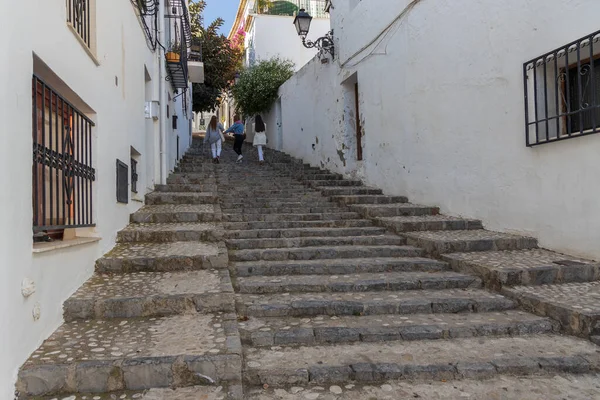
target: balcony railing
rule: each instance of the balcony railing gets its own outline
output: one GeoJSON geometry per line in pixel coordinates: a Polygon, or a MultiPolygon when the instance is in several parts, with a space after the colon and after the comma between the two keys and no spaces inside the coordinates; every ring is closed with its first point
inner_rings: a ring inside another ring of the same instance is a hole
{"type": "Polygon", "coordinates": [[[169,11],[165,17],[168,21],[174,21],[173,25],[170,23],[166,24],[172,29],[170,32],[173,38],[167,49],[165,49],[166,65],[168,73],[167,80],[170,81],[174,89],[184,89],[188,87],[188,49],[191,47],[192,41],[191,29],[187,7],[184,1],[180,0],[171,0],[170,3],[169,11]]]}
{"type": "Polygon", "coordinates": [[[524,63],[523,71],[524,75],[526,145],[531,146],[583,136],[600,132],[600,42],[600,30],[524,63]]]}
{"type": "Polygon", "coordinates": [[[303,8],[312,16],[316,18],[329,18],[329,14],[325,11],[326,7],[326,0],[288,0],[284,1],[280,0],[256,0],[254,5],[253,12],[257,14],[269,15],[294,16],[299,10],[303,8]]]}
{"type": "Polygon", "coordinates": [[[33,76],[32,90],[33,114],[33,231],[37,232],[79,227],[94,226],[93,215],[93,183],[95,179],[95,171],[92,165],[92,145],[93,139],[92,128],[95,124],[38,77],[33,76]]]}

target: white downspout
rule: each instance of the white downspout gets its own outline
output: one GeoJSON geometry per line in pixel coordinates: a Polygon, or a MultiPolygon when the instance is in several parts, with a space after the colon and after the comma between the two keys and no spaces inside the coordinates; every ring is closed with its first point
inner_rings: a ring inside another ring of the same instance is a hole
{"type": "MultiPolygon", "coordinates": [[[[165,59],[165,50],[160,46],[158,46],[159,62],[159,94],[160,114],[159,118],[160,144],[160,152],[159,156],[160,160],[160,184],[166,184],[167,174],[167,142],[166,137],[167,133],[166,120],[166,101],[165,74],[166,70],[165,59]]],[[[165,5],[163,0],[160,4],[158,27],[159,31],[159,39],[161,43],[165,44],[166,42],[165,15],[165,5]]]]}

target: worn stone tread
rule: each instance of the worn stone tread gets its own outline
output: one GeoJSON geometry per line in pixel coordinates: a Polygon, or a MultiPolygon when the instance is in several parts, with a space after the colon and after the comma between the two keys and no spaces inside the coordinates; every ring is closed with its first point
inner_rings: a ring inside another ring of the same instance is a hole
{"type": "Polygon", "coordinates": [[[397,202],[399,203],[385,204],[354,204],[349,206],[350,210],[357,212],[366,217],[372,218],[379,217],[410,216],[433,215],[439,214],[439,208],[405,202],[397,202]]]}
{"type": "Polygon", "coordinates": [[[177,386],[191,386],[205,383],[208,378],[216,383],[224,381],[240,382],[241,346],[234,315],[220,313],[211,315],[193,314],[156,318],[92,320],[67,322],[57,329],[24,364],[19,374],[17,389],[25,395],[45,395],[80,392],[106,392],[118,390],[133,390],[177,386]]]}
{"type": "Polygon", "coordinates": [[[146,204],[152,205],[167,204],[214,204],[219,200],[215,192],[153,192],[145,195],[146,204]]]}
{"type": "Polygon", "coordinates": [[[427,253],[437,256],[445,253],[462,252],[513,250],[537,248],[537,240],[533,238],[511,234],[491,231],[480,229],[478,230],[427,231],[419,232],[411,232],[402,234],[407,238],[409,244],[423,248],[427,253]]]}
{"type": "Polygon", "coordinates": [[[266,348],[249,347],[244,349],[244,380],[251,385],[266,384],[277,387],[281,386],[305,384],[344,383],[351,381],[364,382],[374,382],[392,379],[419,379],[444,380],[491,377],[498,375],[535,375],[561,372],[585,373],[595,369],[600,365],[600,354],[596,345],[581,339],[553,334],[549,335],[526,335],[518,337],[492,337],[462,338],[442,341],[420,340],[402,342],[402,346],[395,342],[383,342],[309,346],[266,348]]]}
{"type": "Polygon", "coordinates": [[[386,204],[407,203],[408,199],[404,196],[373,195],[354,195],[336,195],[329,197],[334,201],[339,202],[346,205],[361,204],[386,204]]]}
{"type": "Polygon", "coordinates": [[[224,229],[235,230],[273,229],[292,229],[315,228],[340,228],[349,227],[353,228],[358,227],[372,227],[372,223],[368,220],[364,219],[349,219],[345,220],[327,220],[305,221],[262,221],[240,222],[223,222],[224,229]]]}
{"type": "Polygon", "coordinates": [[[481,220],[459,218],[442,215],[415,215],[410,216],[380,217],[375,219],[376,224],[390,229],[395,232],[399,233],[417,231],[455,230],[483,229],[481,220]]]}
{"type": "Polygon", "coordinates": [[[283,238],[233,239],[227,239],[226,244],[230,250],[257,249],[292,248],[327,246],[347,246],[354,245],[358,246],[379,245],[392,245],[401,246],[406,244],[406,239],[395,235],[389,235],[381,234],[379,235],[341,236],[320,236],[283,238]]]}
{"type": "Polygon", "coordinates": [[[479,289],[446,289],[444,290],[422,290],[416,297],[414,292],[406,291],[378,291],[354,293],[345,292],[298,293],[258,294],[236,294],[236,307],[240,316],[269,317],[299,317],[319,315],[364,315],[397,314],[446,313],[501,311],[515,308],[516,303],[504,296],[479,289]]]}
{"type": "Polygon", "coordinates": [[[502,292],[519,302],[525,308],[538,314],[551,317],[559,321],[564,329],[570,333],[583,336],[600,335],[600,281],[591,282],[558,284],[553,285],[505,287],[502,292]]]}
{"type": "Polygon", "coordinates": [[[221,220],[221,213],[219,205],[207,204],[165,204],[161,205],[146,205],[131,215],[130,221],[134,223],[164,223],[187,222],[208,222],[221,220]]]}
{"type": "Polygon", "coordinates": [[[486,285],[497,290],[505,286],[584,282],[600,280],[600,264],[596,262],[562,254],[543,249],[528,249],[524,250],[494,251],[466,253],[457,253],[445,254],[442,258],[450,263],[455,270],[474,274],[483,278],[486,285]]]}
{"type": "Polygon", "coordinates": [[[439,261],[426,258],[414,257],[403,257],[385,258],[376,258],[334,259],[316,260],[266,261],[234,262],[230,264],[236,271],[238,277],[251,276],[296,275],[328,275],[371,272],[414,271],[431,272],[449,270],[448,264],[439,261]]]}
{"type": "Polygon", "coordinates": [[[554,323],[548,318],[540,317],[521,311],[510,310],[503,312],[440,314],[415,314],[407,316],[394,314],[355,316],[320,316],[305,318],[284,317],[280,318],[269,317],[251,318],[238,324],[242,341],[252,346],[297,345],[359,342],[425,340],[437,340],[464,337],[489,336],[508,336],[528,334],[551,333],[554,329],[554,323]]]}
{"type": "Polygon", "coordinates": [[[228,260],[226,246],[221,243],[197,242],[171,242],[169,243],[119,243],[110,251],[96,262],[96,268],[98,272],[128,272],[151,271],[166,271],[200,269],[226,268],[228,260]]]}
{"type": "Polygon", "coordinates": [[[296,248],[264,249],[240,250],[231,250],[228,257],[232,261],[252,261],[263,260],[267,261],[286,260],[300,260],[323,259],[348,258],[377,257],[419,257],[423,255],[422,249],[411,246],[395,246],[391,245],[373,246],[358,246],[323,246],[296,248]]]}
{"type": "Polygon", "coordinates": [[[240,293],[272,293],[295,292],[353,292],[395,290],[416,290],[439,289],[472,288],[481,287],[481,282],[479,278],[453,272],[442,271],[433,273],[423,272],[403,272],[365,273],[346,275],[308,275],[263,277],[259,276],[249,277],[241,277],[237,279],[237,286],[240,293]]]}
{"type": "Polygon", "coordinates": [[[428,380],[419,382],[393,381],[375,384],[362,384],[350,383],[318,386],[298,385],[283,389],[279,388],[249,388],[246,392],[246,400],[290,400],[307,399],[330,400],[399,400],[403,399],[446,400],[468,399],[474,400],[600,400],[600,374],[585,374],[581,375],[565,374],[553,376],[529,376],[525,377],[509,376],[500,376],[485,380],[475,379],[467,379],[449,382],[428,380]]]}
{"type": "Polygon", "coordinates": [[[126,274],[96,274],[85,283],[64,303],[65,320],[97,318],[123,318],[168,315],[189,312],[203,312],[234,311],[232,284],[227,270],[198,270],[196,271],[168,272],[142,272],[126,274]]]}
{"type": "Polygon", "coordinates": [[[129,225],[118,233],[117,238],[117,242],[165,242],[188,241],[218,241],[223,239],[223,229],[216,223],[206,223],[180,222],[178,223],[141,223],[129,225]]]}
{"type": "Polygon", "coordinates": [[[223,220],[226,222],[241,222],[264,221],[306,221],[329,220],[359,219],[359,215],[354,212],[345,212],[317,213],[301,213],[297,214],[293,213],[284,213],[280,214],[276,213],[268,214],[255,214],[231,213],[223,213],[223,220]]]}

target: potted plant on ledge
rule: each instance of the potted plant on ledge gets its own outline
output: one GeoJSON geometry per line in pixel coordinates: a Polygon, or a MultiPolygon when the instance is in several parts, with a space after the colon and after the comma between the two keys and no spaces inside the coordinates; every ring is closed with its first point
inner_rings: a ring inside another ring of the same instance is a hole
{"type": "Polygon", "coordinates": [[[175,41],[173,41],[170,46],[170,50],[166,52],[166,58],[168,62],[179,62],[180,60],[181,44],[175,41]]]}

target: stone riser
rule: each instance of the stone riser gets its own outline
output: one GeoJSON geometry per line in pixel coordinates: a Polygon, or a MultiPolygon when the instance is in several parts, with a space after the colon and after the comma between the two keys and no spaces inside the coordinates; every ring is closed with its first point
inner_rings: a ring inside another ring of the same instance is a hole
{"type": "Polygon", "coordinates": [[[201,231],[191,230],[187,231],[183,230],[175,231],[141,231],[138,230],[134,231],[120,231],[117,235],[117,243],[151,242],[156,243],[179,242],[187,241],[196,242],[204,241],[207,242],[220,242],[223,238],[223,232],[220,230],[211,230],[201,231]]]}
{"type": "Polygon", "coordinates": [[[473,220],[451,220],[431,221],[409,222],[401,222],[379,218],[374,221],[376,225],[388,228],[393,232],[399,233],[421,231],[431,231],[454,230],[460,230],[483,229],[483,225],[481,221],[473,220]]]}
{"type": "Polygon", "coordinates": [[[282,208],[293,209],[291,208],[321,207],[334,208],[339,210],[348,211],[335,204],[321,198],[306,198],[305,201],[298,201],[298,199],[291,199],[272,199],[268,201],[263,201],[256,199],[230,201],[222,200],[221,205],[223,209],[231,209],[243,211],[245,210],[282,208]]]}
{"type": "Polygon", "coordinates": [[[97,300],[87,299],[68,299],[63,306],[64,312],[64,318],[67,322],[80,319],[138,318],[143,317],[157,317],[183,314],[195,312],[199,313],[234,312],[235,310],[233,295],[225,293],[204,293],[200,294],[162,295],[97,300]]]}
{"type": "Polygon", "coordinates": [[[212,222],[219,221],[223,218],[220,213],[210,212],[167,212],[163,213],[135,213],[130,215],[130,222],[135,223],[170,223],[193,222],[212,222]]]}
{"type": "Polygon", "coordinates": [[[175,204],[179,205],[184,204],[218,204],[218,196],[192,196],[173,194],[159,193],[155,192],[154,194],[150,195],[146,195],[146,205],[154,205],[175,204]]]}
{"type": "Polygon", "coordinates": [[[214,256],[207,256],[189,257],[183,256],[161,257],[141,257],[133,259],[112,259],[102,258],[96,261],[96,271],[100,273],[118,273],[141,272],[156,272],[185,271],[203,269],[220,269],[227,268],[228,260],[227,253],[214,256]]]}
{"type": "Polygon", "coordinates": [[[216,184],[170,184],[166,185],[155,185],[155,191],[160,192],[213,192],[217,190],[216,184]]]}
{"type": "Polygon", "coordinates": [[[336,228],[288,229],[243,230],[237,231],[231,231],[225,232],[225,237],[231,239],[248,239],[271,238],[288,238],[311,237],[334,236],[355,236],[382,235],[386,233],[386,229],[373,227],[361,227],[359,228],[336,228]]]}
{"type": "Polygon", "coordinates": [[[226,241],[227,246],[229,250],[273,249],[280,248],[296,248],[321,246],[343,246],[354,245],[363,246],[392,245],[401,246],[407,242],[402,238],[397,236],[388,236],[382,235],[380,236],[373,236],[319,237],[283,238],[247,239],[230,239],[226,241]]]}
{"type": "Polygon", "coordinates": [[[357,187],[348,187],[344,188],[333,188],[321,189],[321,193],[325,196],[329,197],[332,196],[340,196],[363,195],[382,195],[382,190],[380,189],[367,188],[357,187]]]}
{"type": "Polygon", "coordinates": [[[491,251],[512,250],[531,249],[537,247],[537,240],[532,238],[526,238],[526,237],[510,239],[492,239],[470,240],[458,240],[444,241],[430,240],[419,238],[412,238],[407,234],[407,243],[414,246],[422,248],[426,253],[438,258],[445,253],[469,252],[480,251],[491,251]]]}
{"type": "Polygon", "coordinates": [[[350,210],[358,213],[363,217],[368,218],[387,217],[410,216],[414,216],[439,215],[439,209],[435,207],[420,206],[416,205],[412,206],[404,205],[406,206],[392,207],[385,206],[379,207],[367,207],[363,205],[353,205],[349,206],[350,210]]]}
{"type": "Polygon", "coordinates": [[[306,221],[283,221],[279,220],[267,221],[241,222],[227,222],[224,224],[227,229],[234,230],[276,229],[316,228],[338,228],[361,227],[371,227],[372,225],[369,220],[361,219],[348,219],[346,220],[328,220],[306,221]]]}
{"type": "Polygon", "coordinates": [[[312,180],[314,181],[307,182],[310,186],[316,189],[324,188],[334,186],[362,186],[362,181],[340,180],[312,180]]]}
{"type": "Polygon", "coordinates": [[[207,384],[207,380],[203,376],[211,377],[217,383],[240,382],[241,356],[234,354],[226,355],[180,356],[129,358],[101,361],[81,361],[68,364],[33,366],[20,371],[17,387],[23,399],[27,396],[34,396],[81,392],[110,392],[120,390],[138,390],[168,387],[183,387],[207,384]]]}
{"type": "Polygon", "coordinates": [[[278,264],[272,265],[265,265],[265,263],[233,263],[238,277],[265,276],[283,276],[306,275],[339,275],[363,273],[406,272],[428,271],[426,272],[438,272],[450,270],[447,264],[433,261],[420,260],[410,261],[404,261],[400,259],[390,259],[385,262],[381,262],[377,260],[370,261],[368,260],[356,263],[350,258],[347,263],[342,262],[332,263],[328,263],[324,261],[317,263],[297,263],[294,265],[278,264]]]}
{"type": "Polygon", "coordinates": [[[335,213],[348,212],[339,206],[311,207],[250,207],[242,206],[244,207],[222,208],[222,212],[225,214],[250,215],[257,214],[309,214],[314,213],[318,214],[335,213]]]}
{"type": "Polygon", "coordinates": [[[345,247],[335,247],[329,248],[325,247],[296,249],[285,249],[249,250],[231,251],[229,254],[230,261],[256,261],[260,260],[271,261],[294,260],[306,260],[325,259],[348,258],[393,257],[419,257],[423,255],[422,250],[414,247],[390,246],[389,247],[383,246],[366,247],[356,246],[347,246],[345,247]]]}
{"type": "Polygon", "coordinates": [[[475,323],[469,324],[464,327],[450,327],[432,324],[422,325],[415,324],[404,327],[394,327],[376,326],[354,327],[340,326],[334,327],[296,328],[282,330],[258,331],[253,332],[240,329],[242,343],[254,347],[323,345],[345,343],[432,340],[442,340],[454,338],[485,337],[500,337],[552,333],[555,328],[550,320],[540,320],[535,321],[500,323],[475,323]]]}
{"type": "Polygon", "coordinates": [[[408,199],[403,196],[363,195],[355,196],[350,195],[346,196],[331,196],[330,200],[347,206],[361,204],[386,204],[403,203],[407,203],[408,199]]]}
{"type": "Polygon", "coordinates": [[[433,273],[430,278],[426,279],[410,278],[390,278],[363,280],[359,278],[355,281],[349,282],[299,283],[277,283],[265,281],[260,283],[243,281],[241,277],[238,281],[237,288],[239,293],[250,294],[298,293],[314,293],[331,292],[335,293],[350,292],[386,291],[429,290],[458,289],[475,288],[481,287],[481,282],[478,278],[462,277],[457,277],[450,279],[447,277],[437,277],[433,273]]]}
{"type": "Polygon", "coordinates": [[[421,364],[366,363],[332,366],[312,366],[306,369],[290,370],[281,369],[273,370],[261,370],[246,367],[244,371],[244,380],[247,385],[267,385],[273,387],[285,387],[291,385],[318,385],[360,383],[382,383],[392,380],[405,380],[448,381],[467,378],[484,379],[504,374],[525,376],[532,375],[554,375],[558,373],[570,373],[581,374],[593,370],[597,367],[579,355],[569,357],[516,357],[512,359],[489,360],[489,362],[444,364],[421,364]]]}

